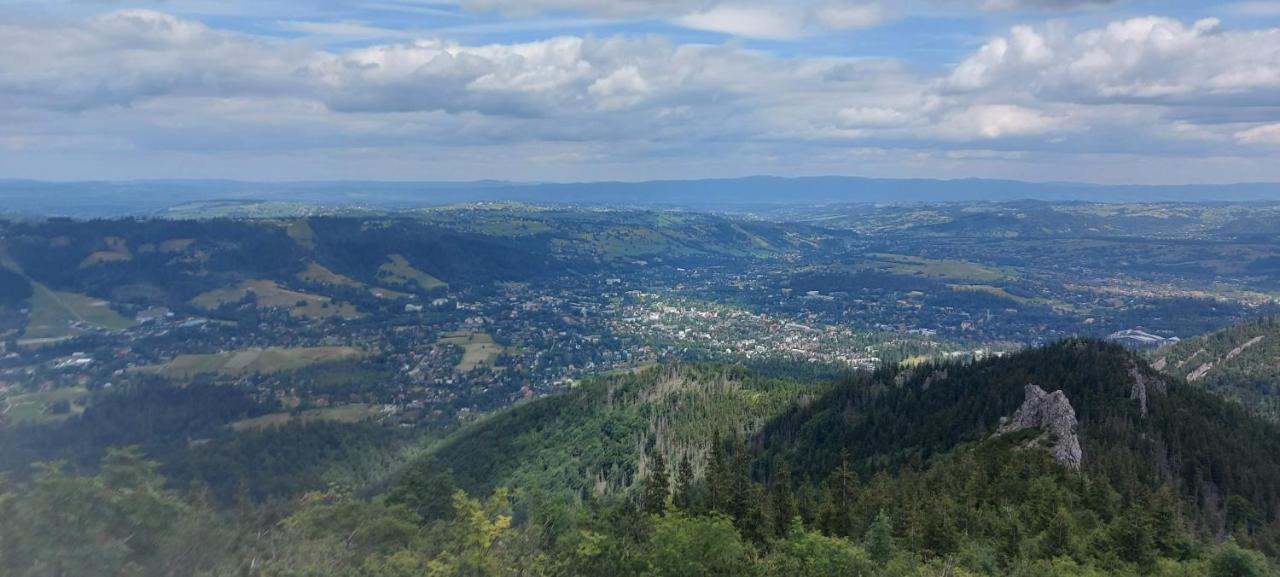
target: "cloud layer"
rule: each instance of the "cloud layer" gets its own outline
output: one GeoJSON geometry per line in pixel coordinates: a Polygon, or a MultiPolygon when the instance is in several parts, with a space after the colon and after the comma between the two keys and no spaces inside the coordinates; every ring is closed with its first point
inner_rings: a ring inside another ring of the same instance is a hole
{"type": "MultiPolygon", "coordinates": [[[[660,35],[560,36],[524,42],[472,44],[434,38],[388,41],[347,49],[325,49],[307,42],[226,30],[159,12],[127,9],[73,22],[0,24],[0,148],[11,158],[0,170],[20,171],[19,162],[128,157],[135,167],[144,159],[231,159],[259,178],[266,158],[276,158],[283,178],[302,178],[306,167],[342,158],[367,178],[385,170],[387,177],[639,178],[665,167],[675,176],[741,172],[875,172],[878,165],[905,174],[920,166],[931,175],[993,170],[1004,176],[1064,178],[1048,169],[1064,162],[1096,163],[1101,180],[1116,180],[1121,160],[1159,165],[1198,162],[1207,170],[1262,165],[1280,146],[1280,29],[1231,30],[1210,19],[1191,22],[1159,17],[1128,18],[1081,30],[1058,22],[1018,26],[986,41],[953,66],[929,67],[891,58],[782,56],[737,44],[682,44],[660,35]],[[488,174],[483,168],[499,161],[507,167],[488,174]]],[[[740,31],[749,36],[789,37],[815,29],[851,29],[875,25],[885,14],[873,3],[815,3],[773,18],[766,3],[730,12],[698,1],[610,3],[619,15],[660,10],[690,27],[740,31]]],[[[527,9],[599,9],[587,0],[548,0],[527,9]]],[[[501,0],[471,0],[476,9],[510,10],[501,0]]]]}

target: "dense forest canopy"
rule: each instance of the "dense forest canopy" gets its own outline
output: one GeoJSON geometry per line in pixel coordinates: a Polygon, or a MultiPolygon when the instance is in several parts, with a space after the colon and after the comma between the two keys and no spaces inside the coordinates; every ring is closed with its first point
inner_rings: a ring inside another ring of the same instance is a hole
{"type": "MultiPolygon", "coordinates": [[[[205,483],[227,486],[217,465],[240,450],[256,453],[254,436],[220,448],[200,448],[165,468],[180,475],[167,481],[136,451],[109,451],[93,475],[72,476],[56,465],[42,467],[30,479],[6,484],[0,521],[9,575],[73,574],[90,568],[110,574],[389,575],[918,575],[1273,575],[1274,569],[1256,549],[1277,554],[1276,451],[1280,430],[1215,397],[1174,381],[1151,387],[1145,413],[1132,393],[1136,375],[1157,378],[1141,359],[1113,345],[1070,340],[1039,350],[974,363],[932,364],[820,385],[765,378],[732,367],[673,367],[607,379],[503,412],[457,433],[363,497],[339,486],[320,488],[286,504],[254,505],[251,495],[232,496],[232,507],[220,506],[205,483]],[[1038,430],[993,436],[993,422],[1022,402],[1016,392],[1028,379],[1065,392],[1079,411],[1086,466],[1076,472],[1027,442],[1038,430]],[[914,433],[893,429],[871,433],[898,420],[930,425],[914,433]],[[93,511],[73,523],[59,522],[58,511],[93,511]],[[49,531],[24,531],[33,522],[49,531]]],[[[303,443],[324,441],[330,430],[281,429],[303,443]]]]}

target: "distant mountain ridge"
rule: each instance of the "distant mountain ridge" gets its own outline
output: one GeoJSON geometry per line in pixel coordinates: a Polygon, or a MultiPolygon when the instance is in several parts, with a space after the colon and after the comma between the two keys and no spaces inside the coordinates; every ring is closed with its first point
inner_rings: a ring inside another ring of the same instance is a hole
{"type": "Polygon", "coordinates": [[[622,182],[536,183],[497,181],[448,182],[340,181],[289,182],[249,182],[225,180],[177,180],[52,182],[25,180],[0,180],[0,198],[8,214],[92,217],[155,214],[173,206],[210,201],[249,200],[367,208],[402,209],[458,203],[496,201],[678,207],[708,209],[761,205],[1030,200],[1120,202],[1247,202],[1280,201],[1280,183],[1199,184],[1193,185],[1108,185],[1054,182],[1044,183],[988,179],[933,180],[929,179],[890,179],[834,176],[796,177],[751,176],[742,178],[622,182]]]}

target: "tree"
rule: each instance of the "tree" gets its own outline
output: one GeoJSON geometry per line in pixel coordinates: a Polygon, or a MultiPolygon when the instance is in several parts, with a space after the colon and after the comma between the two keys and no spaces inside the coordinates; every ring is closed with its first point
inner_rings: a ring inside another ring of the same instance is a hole
{"type": "Polygon", "coordinates": [[[1152,528],[1145,518],[1144,512],[1136,509],[1130,509],[1127,513],[1119,517],[1111,527],[1111,538],[1116,551],[1122,560],[1133,563],[1145,570],[1153,566],[1157,556],[1152,528]]]}
{"type": "Polygon", "coordinates": [[[873,561],[882,564],[886,563],[894,557],[894,543],[892,523],[888,514],[881,510],[866,532],[864,539],[864,546],[873,561]]]}
{"type": "Polygon", "coordinates": [[[655,524],[646,557],[650,569],[649,573],[655,577],[685,577],[689,576],[724,577],[744,577],[754,574],[752,560],[754,553],[751,546],[743,541],[730,520],[724,516],[690,517],[680,512],[670,512],[658,519],[655,524]]]}
{"type": "Polygon", "coordinates": [[[696,489],[693,468],[689,455],[686,453],[682,458],[678,466],[674,499],[675,506],[683,511],[692,513],[698,509],[698,500],[695,494],[696,489]]]}
{"type": "Polygon", "coordinates": [[[1211,560],[1209,570],[1209,577],[1264,577],[1268,575],[1267,563],[1263,556],[1255,552],[1242,549],[1234,540],[1230,539],[1221,546],[1211,560]]]}
{"type": "Polygon", "coordinates": [[[652,456],[647,480],[645,480],[641,506],[643,511],[656,514],[662,512],[666,506],[666,501],[669,495],[669,479],[665,461],[660,450],[655,450],[652,456]]]}
{"type": "Polygon", "coordinates": [[[729,464],[724,448],[724,443],[718,430],[713,432],[706,479],[709,500],[708,509],[724,513],[730,513],[732,486],[729,471],[729,464]]]}
{"type": "Polygon", "coordinates": [[[485,503],[468,497],[464,492],[458,491],[454,496],[455,517],[446,528],[446,546],[442,552],[429,562],[427,574],[432,577],[471,576],[478,577],[504,575],[505,557],[498,548],[501,538],[511,530],[512,522],[509,495],[507,489],[498,489],[485,503]]]}
{"type": "Polygon", "coordinates": [[[769,532],[763,506],[764,496],[761,487],[754,482],[751,476],[751,465],[752,455],[743,437],[736,437],[730,473],[731,490],[730,513],[740,531],[754,542],[763,542],[769,532]]]}
{"type": "Polygon", "coordinates": [[[797,517],[797,506],[792,487],[791,471],[786,461],[782,460],[777,469],[771,486],[769,499],[775,535],[781,537],[787,533],[791,525],[792,520],[797,517]]]}
{"type": "Polygon", "coordinates": [[[92,477],[69,476],[56,465],[40,465],[30,483],[21,494],[6,494],[0,489],[0,570],[5,576],[82,575],[144,573],[170,552],[169,547],[184,521],[199,517],[202,512],[192,511],[175,492],[167,490],[154,462],[145,461],[136,448],[110,450],[100,466],[100,474],[92,477]]]}
{"type": "Polygon", "coordinates": [[[1049,558],[1067,555],[1071,553],[1072,546],[1073,520],[1069,512],[1064,505],[1058,505],[1045,531],[1043,543],[1044,555],[1049,558]]]}
{"type": "Polygon", "coordinates": [[[1247,499],[1238,495],[1230,495],[1225,501],[1226,527],[1229,532],[1241,531],[1247,534],[1253,531],[1259,523],[1260,516],[1252,503],[1247,499]]]}
{"type": "Polygon", "coordinates": [[[857,488],[858,480],[857,475],[849,465],[848,452],[842,453],[841,465],[828,478],[828,492],[829,496],[823,516],[822,524],[828,532],[839,536],[850,537],[854,536],[854,511],[857,504],[857,488]]]}
{"type": "Polygon", "coordinates": [[[789,523],[784,539],[776,545],[772,554],[765,559],[766,575],[805,577],[859,577],[873,574],[875,566],[865,553],[846,540],[823,535],[818,532],[805,529],[798,518],[789,523]]]}

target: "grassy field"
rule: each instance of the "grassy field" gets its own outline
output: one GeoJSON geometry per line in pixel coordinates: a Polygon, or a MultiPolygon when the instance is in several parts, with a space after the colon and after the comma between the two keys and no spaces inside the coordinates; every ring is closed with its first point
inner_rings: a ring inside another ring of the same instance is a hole
{"type": "Polygon", "coordinates": [[[309,348],[282,348],[250,349],[214,354],[180,355],[168,363],[152,370],[171,378],[188,378],[197,374],[214,373],[226,375],[256,374],[295,370],[315,364],[357,359],[365,355],[361,350],[351,347],[313,347],[309,348]]]}
{"type": "Polygon", "coordinates": [[[892,273],[906,275],[917,275],[944,280],[990,282],[1012,278],[1017,275],[969,262],[957,260],[939,260],[905,255],[889,254],[873,254],[879,264],[892,273]]]}
{"type": "Polygon", "coordinates": [[[999,287],[989,285],[957,284],[947,284],[949,289],[963,291],[983,292],[995,296],[1008,299],[1023,305],[1041,305],[1050,307],[1058,311],[1079,314],[1086,314],[1085,310],[1072,304],[1045,298],[1031,298],[1014,295],[999,287]]]}
{"type": "Polygon", "coordinates": [[[55,339],[74,336],[80,333],[72,324],[78,322],[95,327],[112,330],[121,330],[132,325],[133,321],[113,311],[105,301],[74,293],[56,292],[38,283],[33,283],[33,294],[31,298],[29,323],[23,336],[23,340],[55,339]]]}
{"type": "Polygon", "coordinates": [[[313,283],[356,288],[360,288],[365,285],[349,277],[336,273],[325,267],[315,262],[309,262],[305,270],[296,275],[300,280],[313,283]]]}
{"type": "Polygon", "coordinates": [[[96,252],[85,258],[79,265],[81,269],[110,262],[119,262],[132,260],[133,256],[126,243],[123,239],[116,237],[106,237],[105,242],[108,249],[96,252]]]}
{"type": "Polygon", "coordinates": [[[439,288],[447,288],[448,284],[429,274],[415,268],[402,255],[390,255],[388,262],[378,268],[378,277],[391,284],[404,285],[416,284],[423,289],[428,290],[439,288]]]}
{"type": "Polygon", "coordinates": [[[472,371],[482,367],[493,367],[496,360],[504,351],[504,347],[494,342],[492,337],[486,333],[461,331],[442,335],[437,343],[458,346],[464,349],[464,356],[455,367],[455,372],[463,373],[472,371]]]}
{"type": "Polygon", "coordinates": [[[483,222],[476,230],[485,234],[513,237],[537,235],[552,232],[553,228],[545,222],[529,219],[513,218],[509,219],[483,222]]]}
{"type": "Polygon", "coordinates": [[[82,387],[56,389],[46,392],[30,393],[12,396],[4,400],[2,410],[4,414],[4,420],[12,425],[25,424],[36,424],[54,422],[84,411],[84,400],[90,392],[82,387]],[[54,403],[64,400],[71,403],[71,411],[60,415],[48,414],[48,407],[54,403]]]}
{"type": "Polygon", "coordinates": [[[293,416],[286,412],[268,414],[235,422],[230,425],[236,431],[259,429],[284,425],[293,422],[331,421],[353,423],[376,417],[380,414],[380,409],[377,405],[357,404],[349,404],[340,406],[305,410],[299,416],[293,416]]]}
{"type": "Polygon", "coordinates": [[[275,308],[288,309],[291,316],[314,318],[340,317],[348,319],[360,317],[360,313],[350,304],[336,302],[327,297],[286,289],[269,280],[251,280],[229,288],[216,289],[200,295],[191,300],[193,304],[206,309],[213,309],[225,303],[237,303],[250,292],[256,294],[258,308],[275,308]]]}
{"type": "Polygon", "coordinates": [[[300,245],[309,249],[314,249],[314,245],[315,233],[306,220],[302,219],[298,219],[290,223],[286,229],[286,233],[300,245]]]}
{"type": "Polygon", "coordinates": [[[368,287],[359,281],[331,270],[317,263],[311,262],[303,272],[298,273],[297,279],[307,282],[360,289],[368,288],[369,292],[378,298],[387,299],[411,299],[414,295],[394,290],[380,287],[368,287]]]}
{"type": "Polygon", "coordinates": [[[186,238],[180,239],[170,239],[160,242],[158,249],[160,253],[177,253],[184,252],[194,243],[194,239],[186,238]]]}

